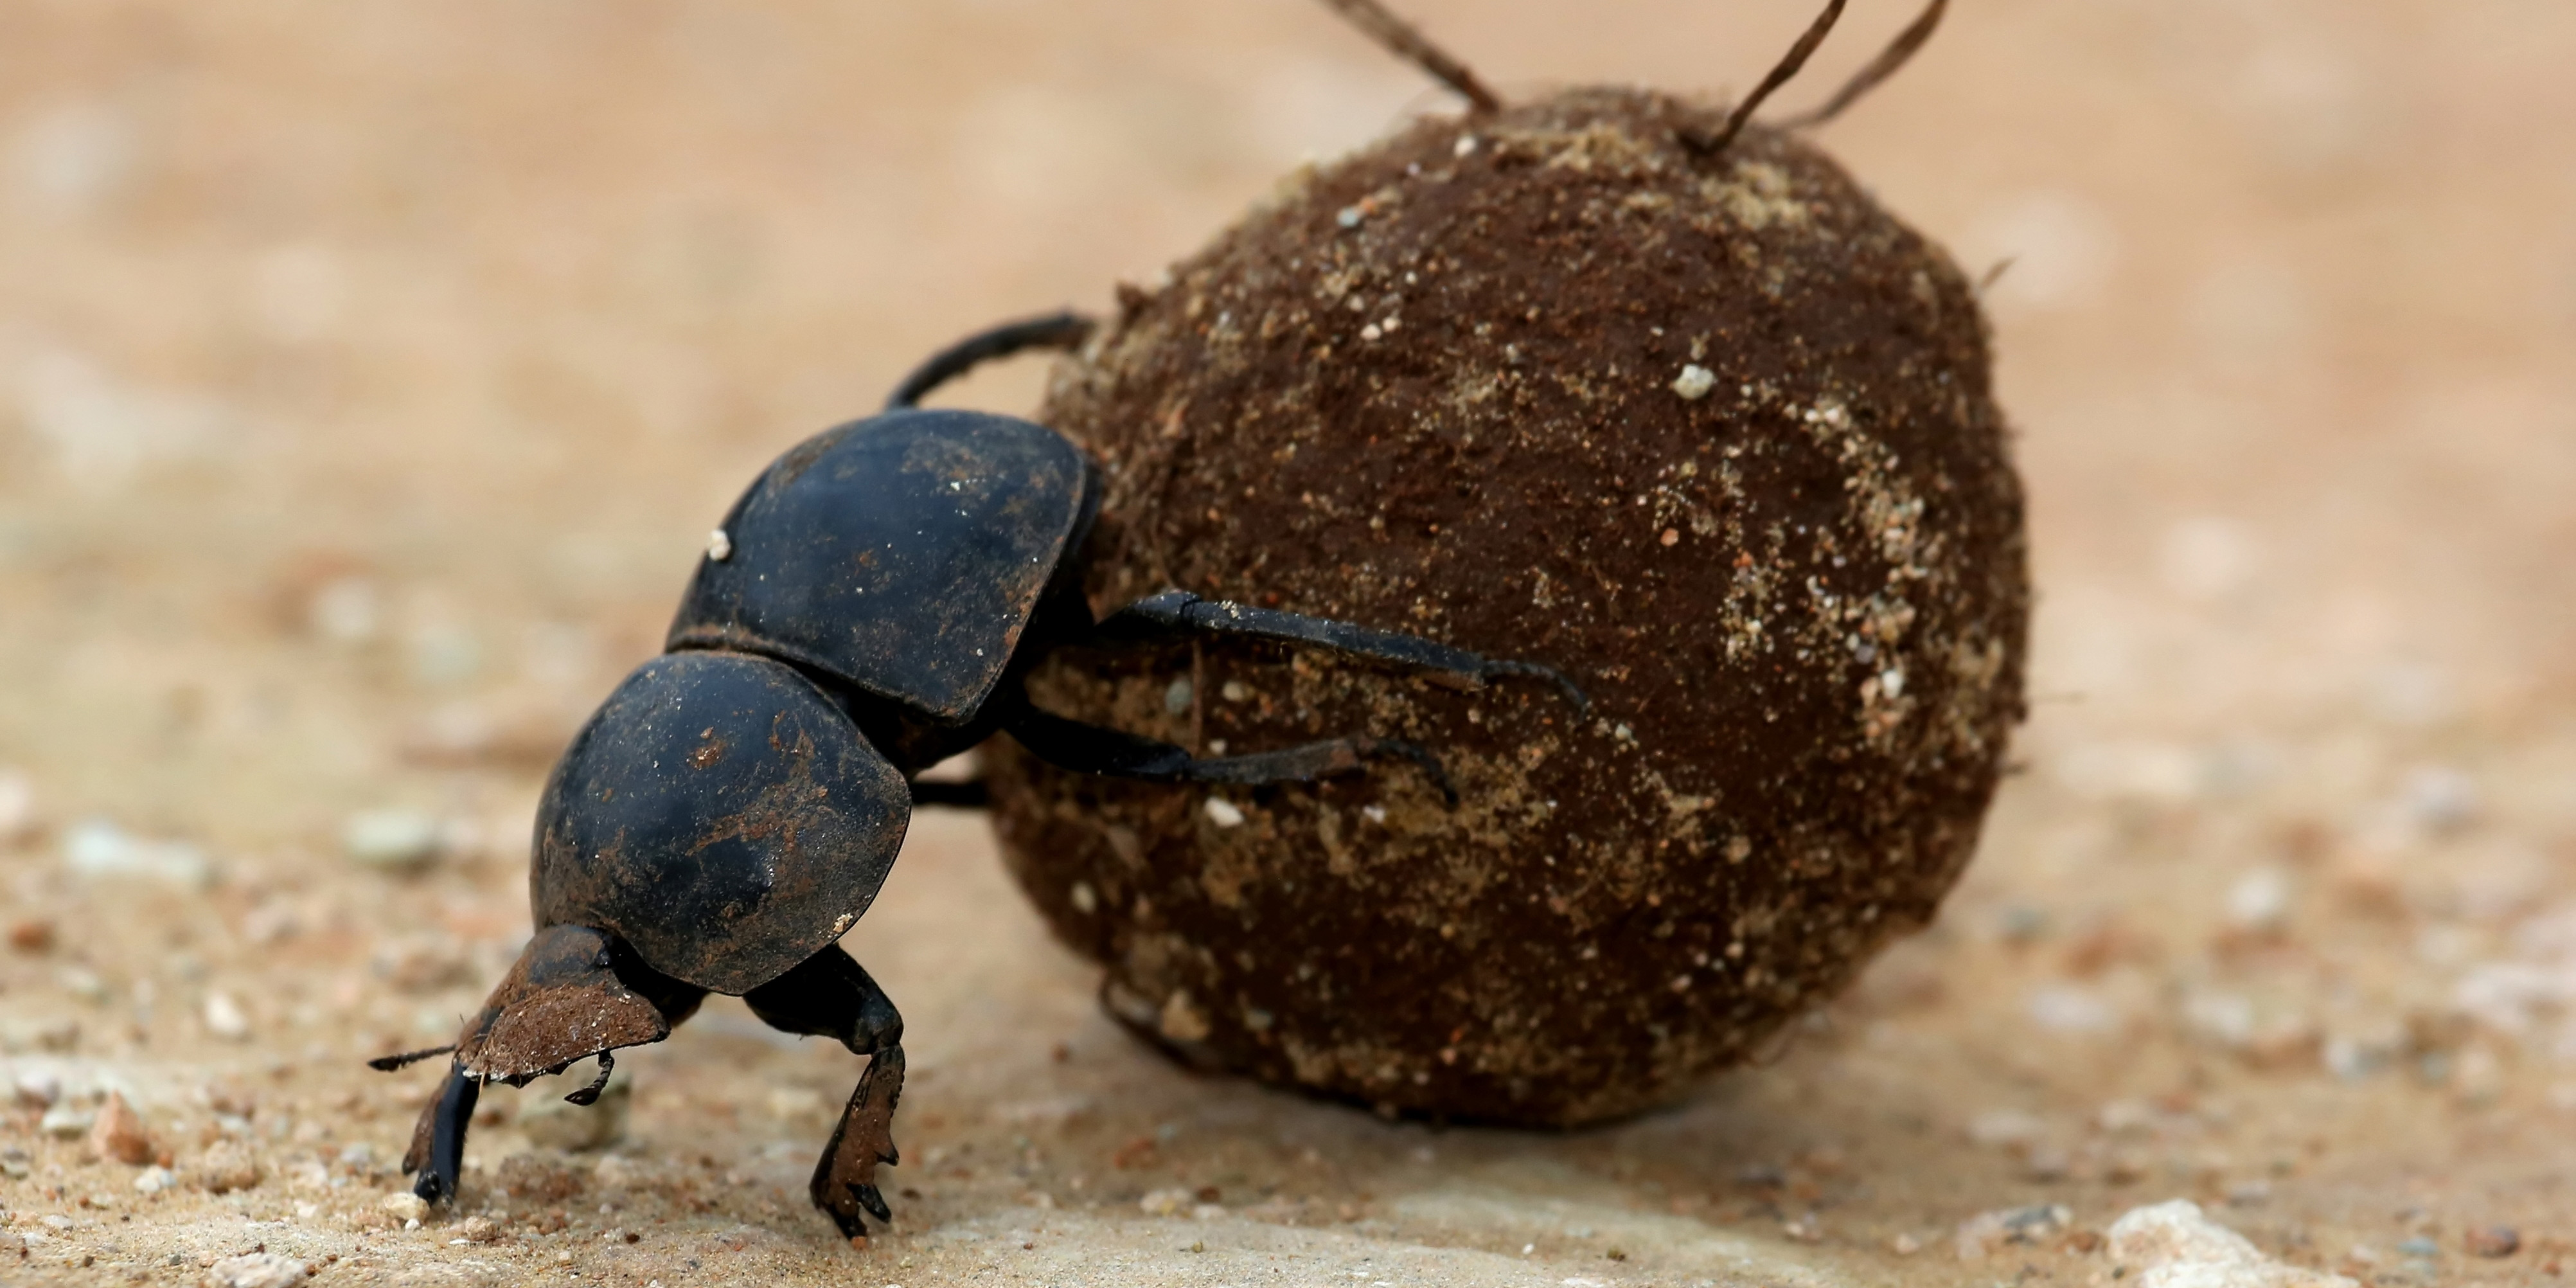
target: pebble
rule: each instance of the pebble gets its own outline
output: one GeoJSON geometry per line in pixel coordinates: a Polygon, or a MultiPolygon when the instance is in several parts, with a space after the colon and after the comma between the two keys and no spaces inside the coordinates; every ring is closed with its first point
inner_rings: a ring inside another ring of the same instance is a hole
{"type": "Polygon", "coordinates": [[[178,1181],[177,1174],[167,1167],[153,1166],[142,1170],[134,1179],[134,1187],[139,1193],[154,1194],[176,1187],[178,1181]]]}
{"type": "Polygon", "coordinates": [[[1708,369],[1694,364],[1686,364],[1671,384],[1672,391],[1686,401],[1696,401],[1706,396],[1716,385],[1716,375],[1708,369]]]}
{"type": "Polygon", "coordinates": [[[349,860],[363,867],[392,872],[412,872],[427,867],[438,855],[441,848],[441,830],[438,820],[422,812],[400,809],[379,809],[358,812],[347,819],[342,831],[343,848],[349,860]]]}
{"type": "Polygon", "coordinates": [[[2004,1149],[2025,1148],[2038,1142],[2046,1133],[2046,1126],[2040,1119],[2026,1112],[2010,1109],[1999,1109],[1980,1113],[1967,1125],[1966,1134],[1971,1142],[1982,1147],[2004,1149]]]}
{"type": "Polygon", "coordinates": [[[1220,828],[1231,828],[1239,826],[1245,821],[1245,814],[1239,807],[1220,798],[1210,797],[1204,804],[1205,815],[1220,828]]]}
{"type": "Polygon", "coordinates": [[[94,1114],[71,1105],[58,1103],[44,1113],[40,1121],[40,1129],[44,1134],[61,1139],[77,1139],[89,1131],[95,1118],[94,1114]]]}
{"type": "Polygon", "coordinates": [[[397,1220],[409,1223],[424,1219],[428,1210],[426,1202],[412,1192],[405,1190],[386,1195],[380,1202],[379,1208],[397,1220]]]}
{"type": "Polygon", "coordinates": [[[2291,912],[2294,891],[2290,875],[2280,868],[2267,866],[2249,871],[2231,886],[2226,898],[2227,921],[2231,928],[2247,934],[2273,934],[2285,928],[2291,912]]]}
{"type": "Polygon", "coordinates": [[[66,966],[57,973],[57,983],[68,993],[86,1002],[102,1004],[109,999],[110,991],[105,981],[94,972],[78,966],[66,966]]]}
{"type": "Polygon", "coordinates": [[[203,1007],[203,1019],[208,1030],[217,1037],[233,1041],[246,1040],[250,1035],[250,1021],[238,1003],[225,992],[215,991],[208,994],[203,1007]]]}
{"type": "Polygon", "coordinates": [[[2241,1235],[2209,1219],[2197,1205],[2184,1199],[2131,1209],[2109,1227],[2109,1258],[2134,1288],[2358,1288],[2351,1279],[2270,1259],[2241,1235]]]}
{"type": "Polygon", "coordinates": [[[2459,770],[2438,766],[2424,766],[2409,773],[2399,790],[2398,807],[2409,822],[2429,835],[2448,835],[2464,829],[2479,815],[2479,796],[2475,782],[2459,770]]]}
{"type": "Polygon", "coordinates": [[[62,1084],[59,1075],[49,1070],[28,1070],[20,1073],[13,1082],[13,1094],[18,1104],[23,1108],[44,1109],[53,1106],[62,1096],[62,1084]]]}
{"type": "Polygon", "coordinates": [[[97,1113],[89,1133],[89,1146],[101,1157],[137,1167],[152,1162],[157,1150],[143,1120],[131,1107],[121,1093],[110,1092],[97,1113]]]}
{"type": "Polygon", "coordinates": [[[2003,1244],[2034,1244],[2066,1228],[2072,1218],[2071,1210],[2061,1205],[2035,1205],[2017,1208],[1994,1210],[1978,1214],[1960,1225],[1954,1237],[1959,1260],[1971,1262],[1982,1260],[2003,1244]]]}
{"type": "Polygon", "coordinates": [[[2472,1255],[2484,1258],[2501,1258],[2513,1256],[2522,1245],[2518,1231],[2510,1226],[2490,1226],[2469,1231],[2465,1237],[2466,1248],[2472,1255]]]}
{"type": "MultiPolygon", "coordinates": [[[[588,1107],[572,1105],[556,1096],[532,1097],[517,1113],[516,1124],[533,1144],[569,1152],[584,1152],[607,1148],[625,1138],[632,1097],[632,1084],[622,1070],[615,1073],[597,1101],[588,1107]]],[[[587,1062],[575,1065],[569,1075],[586,1083],[594,1068],[587,1062]]]]}
{"type": "Polygon", "coordinates": [[[2069,985],[2044,985],[2029,993],[2025,1008],[2028,1018],[2040,1028],[2054,1032],[2072,1034],[2105,1033],[2118,1027],[2121,1017],[2111,1004],[2088,990],[2069,985]]]}
{"type": "Polygon", "coordinates": [[[2439,1256],[2439,1244],[2429,1236],[2417,1235],[2401,1241],[2396,1247],[2401,1254],[2411,1257],[2431,1258],[2439,1256]]]}
{"type": "Polygon", "coordinates": [[[151,877],[194,888],[201,888],[211,881],[213,867],[202,851],[188,842],[172,840],[154,841],[131,836],[111,821],[90,818],[72,825],[64,835],[64,862],[75,874],[87,878],[151,877]]]}
{"type": "Polygon", "coordinates": [[[287,1288],[305,1282],[312,1274],[307,1263],[274,1253],[254,1252],[218,1260],[208,1269],[202,1281],[206,1288],[287,1288]]]}
{"type": "Polygon", "coordinates": [[[56,927],[49,919],[35,918],[18,921],[11,926],[8,935],[9,946],[17,951],[33,955],[40,955],[51,951],[57,941],[56,927]]]}
{"type": "Polygon", "coordinates": [[[217,1195],[256,1188],[263,1178],[263,1172],[256,1157],[247,1146],[232,1141],[222,1141],[209,1148],[197,1163],[195,1170],[197,1183],[210,1193],[217,1195]]]}

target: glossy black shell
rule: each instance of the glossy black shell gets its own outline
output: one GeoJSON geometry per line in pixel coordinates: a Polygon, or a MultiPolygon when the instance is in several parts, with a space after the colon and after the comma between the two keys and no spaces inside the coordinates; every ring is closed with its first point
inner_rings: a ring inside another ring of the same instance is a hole
{"type": "Polygon", "coordinates": [[[616,933],[653,969],[699,987],[736,995],[774,979],[845,933],[872,903],[902,844],[910,817],[909,784],[823,691],[789,665],[736,653],[700,651],[659,656],[632,672],[582,730],[555,768],[540,806],[530,890],[538,927],[578,924],[616,933]]]}
{"type": "Polygon", "coordinates": [[[667,638],[669,648],[727,648],[792,660],[939,724],[969,722],[995,689],[1052,578],[1083,535],[1096,505],[1097,481],[1087,458],[1067,440],[1029,421],[962,411],[906,409],[827,430],[781,456],[734,506],[722,526],[729,552],[702,559],[667,638]]]}

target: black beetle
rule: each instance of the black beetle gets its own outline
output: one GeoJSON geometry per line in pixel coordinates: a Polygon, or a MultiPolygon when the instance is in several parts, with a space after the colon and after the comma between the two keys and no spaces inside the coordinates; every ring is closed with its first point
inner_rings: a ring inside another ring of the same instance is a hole
{"type": "Polygon", "coordinates": [[[1167,590],[1096,620],[1082,592],[1082,551],[1099,502],[1096,467],[1075,444],[1025,419],[917,407],[922,395],[979,362],[1023,350],[1078,346],[1092,324],[1069,313],[998,327],[940,352],[904,381],[881,414],[830,429],[785,453],[758,478],[713,534],[660,655],[630,673],[575,738],[551,773],[537,817],[530,884],[535,937],[453,1045],[373,1061],[382,1070],[452,1051],[450,1073],[419,1119],[404,1165],[423,1200],[455,1195],[467,1127],[483,1082],[522,1084],[596,1055],[599,1078],[566,1099],[589,1105],[607,1082],[614,1049],[660,1041],[713,991],[742,996],[762,1021],[789,1033],[832,1037],[870,1060],[812,1177],[810,1195],[848,1237],[864,1235],[862,1212],[890,1222],[874,1173],[898,1160],[890,1126],[904,1078],[901,1017],[874,981],[836,942],[869,907],[894,862],[915,804],[979,804],[980,784],[912,781],[920,771],[999,732],[1066,769],[1145,780],[1254,784],[1317,780],[1387,756],[1414,762],[1448,795],[1436,757],[1407,742],[1352,736],[1235,757],[1197,758],[1177,746],[1052,715],[1029,703],[1019,678],[1055,648],[1226,636],[1314,647],[1472,689],[1509,676],[1548,679],[1582,707],[1584,695],[1552,667],[1483,657],[1417,637],[1167,590]]]}

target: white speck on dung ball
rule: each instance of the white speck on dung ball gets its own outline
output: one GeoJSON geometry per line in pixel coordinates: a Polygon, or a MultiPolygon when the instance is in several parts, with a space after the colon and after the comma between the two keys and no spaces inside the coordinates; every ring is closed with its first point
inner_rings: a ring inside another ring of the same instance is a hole
{"type": "Polygon", "coordinates": [[[733,550],[733,544],[727,532],[720,528],[712,531],[708,541],[706,553],[708,559],[713,562],[723,562],[728,560],[733,550]]]}
{"type": "Polygon", "coordinates": [[[1205,802],[1204,811],[1208,818],[1221,828],[1231,828],[1241,825],[1245,820],[1245,815],[1240,808],[1223,799],[1211,797],[1205,802]]]}
{"type": "Polygon", "coordinates": [[[1476,136],[1470,134],[1461,136],[1453,146],[1453,155],[1463,158],[1472,154],[1477,150],[1479,142],[1476,136]]]}
{"type": "Polygon", "coordinates": [[[1716,385],[1716,375],[1708,369],[1694,364],[1687,364],[1673,381],[1670,386],[1675,393],[1686,401],[1696,401],[1706,396],[1716,385]]]}

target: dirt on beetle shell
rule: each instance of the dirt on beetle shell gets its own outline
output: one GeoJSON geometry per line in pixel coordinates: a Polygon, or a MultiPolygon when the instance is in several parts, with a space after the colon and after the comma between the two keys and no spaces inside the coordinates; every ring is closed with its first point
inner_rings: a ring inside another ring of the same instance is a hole
{"type": "Polygon", "coordinates": [[[2022,504],[1973,288],[1941,250],[1884,212],[1820,150],[1759,126],[1713,157],[1680,141],[1716,110],[1642,89],[1577,89],[1480,118],[1428,118],[1349,158],[1303,171],[1154,290],[1123,292],[1120,316],[1056,372],[1040,418],[1093,449],[1107,477],[1088,590],[1103,608],[1169,587],[1342,619],[1564,669],[1594,700],[1586,716],[1542,682],[1468,692],[1279,647],[1215,642],[1130,654],[1059,653],[1028,680],[1041,706],[1225,755],[1359,732],[1433,748],[1460,794],[1451,809],[1421,771],[1396,761],[1316,785],[1202,788],[1116,782],[1051,770],[1001,741],[990,758],[997,818],[1010,865],[1066,942],[1105,964],[1111,1013],[1182,1059],[1403,1112],[1528,1124],[1574,1125],[1645,1109],[1762,1050],[1788,1021],[1832,995],[1890,937],[1923,925],[1967,862],[2019,717],[2029,601],[2022,504]]]}

